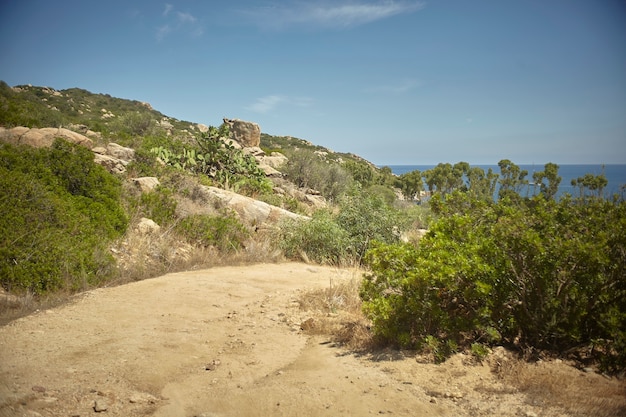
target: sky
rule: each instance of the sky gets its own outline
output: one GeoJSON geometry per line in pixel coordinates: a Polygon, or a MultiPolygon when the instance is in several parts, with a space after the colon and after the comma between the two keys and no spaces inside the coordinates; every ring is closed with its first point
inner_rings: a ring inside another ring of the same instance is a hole
{"type": "Polygon", "coordinates": [[[218,127],[224,116],[257,122],[264,133],[301,138],[339,152],[352,152],[378,165],[417,165],[464,161],[473,164],[495,164],[503,158],[521,164],[626,163],[626,1],[620,0],[313,0],[252,1],[220,0],[155,1],[151,0],[0,0],[0,79],[11,85],[30,84],[59,90],[76,87],[121,98],[144,101],[169,117],[218,127]]]}

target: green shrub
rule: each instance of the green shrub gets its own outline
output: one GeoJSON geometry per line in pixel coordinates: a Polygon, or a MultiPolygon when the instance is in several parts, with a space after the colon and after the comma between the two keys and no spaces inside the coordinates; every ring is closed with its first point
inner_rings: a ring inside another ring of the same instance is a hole
{"type": "Polygon", "coordinates": [[[352,184],[352,178],[348,171],[342,168],[338,163],[322,160],[319,155],[310,150],[300,149],[287,154],[289,159],[287,163],[282,169],[282,173],[291,181],[299,187],[304,188],[310,188],[319,191],[324,197],[330,201],[337,201],[341,195],[348,191],[352,184]]]}
{"type": "Polygon", "coordinates": [[[143,216],[151,219],[160,225],[165,225],[172,224],[176,219],[176,211],[177,203],[172,190],[166,187],[160,186],[150,192],[142,193],[139,202],[139,211],[143,216]]]}
{"type": "Polygon", "coordinates": [[[120,183],[115,177],[93,162],[91,153],[87,150],[57,139],[51,149],[36,149],[21,146],[17,147],[6,144],[0,145],[0,248],[0,285],[7,289],[40,293],[60,288],[77,289],[100,282],[110,276],[114,270],[113,259],[107,250],[108,242],[124,233],[127,226],[127,220],[119,201],[120,183]]]}
{"type": "Polygon", "coordinates": [[[279,236],[280,247],[288,258],[296,259],[305,256],[312,261],[322,264],[342,264],[353,257],[348,233],[335,222],[331,213],[325,210],[321,210],[316,212],[310,220],[287,220],[281,225],[279,236]]]}
{"type": "Polygon", "coordinates": [[[224,252],[230,252],[242,248],[245,241],[249,236],[249,231],[236,217],[231,214],[224,212],[221,216],[199,215],[191,215],[181,220],[176,227],[177,231],[188,240],[204,247],[213,246],[224,252]]]}
{"type": "Polygon", "coordinates": [[[440,218],[432,224],[428,235],[421,240],[418,248],[408,245],[376,245],[366,254],[366,261],[372,272],[364,277],[361,292],[365,314],[372,319],[374,332],[381,340],[411,347],[424,347],[432,336],[444,344],[449,343],[469,350],[474,343],[486,344],[501,343],[523,349],[530,348],[561,352],[586,345],[607,370],[617,370],[626,368],[626,281],[626,203],[621,201],[561,199],[558,203],[541,195],[531,199],[504,199],[496,203],[477,202],[462,193],[451,193],[446,201],[451,204],[439,206],[440,218]]]}
{"type": "Polygon", "coordinates": [[[336,218],[337,224],[349,235],[349,248],[359,259],[363,257],[371,242],[376,241],[388,243],[399,242],[400,231],[404,228],[404,223],[398,211],[386,204],[384,200],[376,196],[353,193],[342,198],[339,205],[340,210],[336,218]]]}

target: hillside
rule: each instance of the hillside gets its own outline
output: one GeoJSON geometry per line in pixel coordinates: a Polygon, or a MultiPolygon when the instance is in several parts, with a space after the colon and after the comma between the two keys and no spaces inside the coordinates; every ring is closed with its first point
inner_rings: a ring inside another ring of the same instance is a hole
{"type": "MultiPolygon", "coordinates": [[[[98,133],[97,137],[103,141],[112,140],[128,146],[133,137],[140,136],[165,134],[183,140],[191,140],[198,131],[198,123],[181,120],[165,115],[153,108],[149,103],[113,97],[107,94],[96,94],[80,88],[72,88],[63,90],[29,85],[8,86],[5,82],[0,81],[0,126],[9,127],[20,126],[44,128],[49,127],[65,127],[84,131],[89,130],[98,133]]],[[[354,154],[338,153],[307,141],[289,136],[274,136],[262,131],[260,147],[275,150],[283,150],[304,149],[334,155],[333,159],[366,161],[354,154]]]]}
{"type": "MultiPolygon", "coordinates": [[[[230,259],[267,261],[281,257],[283,252],[277,245],[275,225],[283,219],[311,215],[342,195],[361,177],[371,182],[380,172],[374,165],[355,155],[339,153],[298,138],[273,136],[264,132],[255,123],[227,119],[217,128],[166,116],[147,103],[97,94],[78,88],[63,90],[28,85],[10,86],[0,81],[0,135],[4,142],[1,158],[6,171],[4,234],[3,258],[9,260],[0,267],[3,288],[11,292],[43,294],[61,289],[73,292],[111,281],[120,282],[139,279],[189,267],[208,266],[230,259]],[[45,215],[32,204],[17,204],[11,200],[27,201],[34,192],[40,205],[50,207],[50,217],[45,215]],[[54,264],[60,253],[66,253],[67,265],[54,264]],[[104,239],[98,239],[111,223],[117,225],[104,239]],[[34,233],[28,233],[28,224],[40,224],[34,233]],[[75,145],[55,142],[55,138],[68,140],[75,145]],[[82,237],[77,239],[73,229],[81,230],[82,237]],[[90,159],[103,168],[92,169],[90,159]],[[251,129],[254,137],[244,139],[251,129]],[[32,146],[15,146],[26,142],[32,146]]],[[[290,250],[299,259],[298,250],[290,250]]]]}

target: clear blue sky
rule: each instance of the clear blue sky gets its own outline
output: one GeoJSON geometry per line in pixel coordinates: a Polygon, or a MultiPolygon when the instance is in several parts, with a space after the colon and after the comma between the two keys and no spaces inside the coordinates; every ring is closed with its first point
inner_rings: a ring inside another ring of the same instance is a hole
{"type": "Polygon", "coordinates": [[[168,1],[97,1],[3,0],[0,4],[0,78],[10,85],[30,84],[61,89],[77,87],[122,98],[146,101],[167,116],[217,126],[225,116],[258,122],[263,132],[302,138],[337,151],[355,153],[379,165],[414,164],[467,161],[471,164],[494,164],[505,157],[516,163],[626,163],[626,2],[622,0],[434,0],[428,1],[398,0],[168,1]]]}

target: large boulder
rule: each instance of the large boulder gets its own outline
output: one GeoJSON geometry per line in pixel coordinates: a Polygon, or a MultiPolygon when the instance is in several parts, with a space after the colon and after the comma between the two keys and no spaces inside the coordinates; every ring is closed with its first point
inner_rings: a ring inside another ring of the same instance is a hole
{"type": "Polygon", "coordinates": [[[39,129],[35,128],[19,127],[8,129],[0,126],[0,140],[12,144],[24,144],[39,148],[51,146],[56,138],[62,138],[72,143],[76,143],[89,149],[93,148],[93,143],[91,139],[79,133],[63,128],[43,128],[39,129]]]}
{"type": "Polygon", "coordinates": [[[231,138],[238,142],[243,147],[258,147],[260,144],[260,137],[261,133],[260,126],[256,123],[245,121],[238,119],[230,119],[224,118],[224,123],[229,124],[230,130],[231,138]]]}
{"type": "Polygon", "coordinates": [[[258,228],[258,227],[269,226],[284,218],[299,219],[308,219],[308,217],[299,215],[278,207],[229,191],[215,187],[207,186],[203,186],[201,191],[209,201],[212,200],[219,206],[231,209],[236,212],[241,221],[246,225],[258,228]]]}

